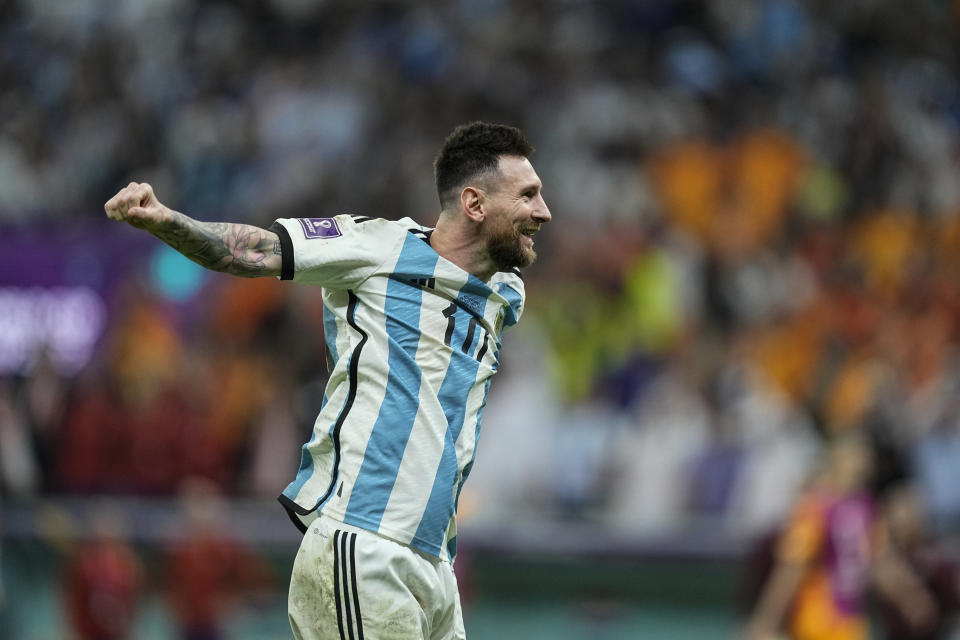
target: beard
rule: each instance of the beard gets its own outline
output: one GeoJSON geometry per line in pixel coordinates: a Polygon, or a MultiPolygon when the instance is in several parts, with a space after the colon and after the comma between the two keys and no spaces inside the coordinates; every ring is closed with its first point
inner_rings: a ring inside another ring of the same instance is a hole
{"type": "Polygon", "coordinates": [[[523,234],[512,225],[504,225],[502,229],[497,229],[490,237],[488,243],[489,254],[498,271],[507,271],[513,268],[530,266],[535,261],[537,254],[532,248],[524,247],[522,243],[523,234]]]}

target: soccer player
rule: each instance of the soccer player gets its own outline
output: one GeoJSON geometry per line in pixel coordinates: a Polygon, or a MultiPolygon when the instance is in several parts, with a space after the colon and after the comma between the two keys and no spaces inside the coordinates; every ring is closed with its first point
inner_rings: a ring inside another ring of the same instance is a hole
{"type": "Polygon", "coordinates": [[[267,230],[244,224],[198,222],[161,204],[148,184],[131,183],[104,205],[109,217],[146,230],[204,267],[244,277],[273,276],[323,287],[324,327],[330,377],[311,440],[303,446],[299,472],[279,499],[305,535],[293,567],[289,597],[289,617],[295,638],[405,638],[444,639],[465,637],[457,587],[451,564],[456,550],[456,509],[460,490],[471,470],[489,383],[498,366],[502,330],[518,321],[524,306],[524,287],[518,268],[530,265],[536,257],[532,236],[552,217],[541,194],[541,182],[528,159],[534,148],[515,127],[477,122],[457,127],[445,141],[433,165],[441,209],[435,228],[424,227],[407,218],[397,221],[349,215],[278,220],[267,230]]]}
{"type": "Polygon", "coordinates": [[[791,640],[867,640],[869,636],[866,596],[871,585],[898,607],[903,615],[920,629],[928,625],[936,606],[911,571],[879,540],[877,519],[868,486],[873,471],[874,453],[866,436],[853,432],[838,435],[830,444],[824,470],[798,501],[778,545],[774,568],[765,585],[745,633],[746,640],[778,640],[783,626],[791,640]]]}

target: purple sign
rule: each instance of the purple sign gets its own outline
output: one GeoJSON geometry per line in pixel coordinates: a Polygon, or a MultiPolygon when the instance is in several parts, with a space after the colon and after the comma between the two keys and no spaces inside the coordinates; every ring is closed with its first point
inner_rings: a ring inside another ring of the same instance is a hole
{"type": "Polygon", "coordinates": [[[148,258],[157,241],[124,225],[97,220],[50,224],[38,224],[22,227],[0,227],[0,328],[0,373],[18,371],[29,365],[38,350],[45,348],[63,373],[74,373],[88,361],[107,324],[108,304],[114,289],[148,258]]]}
{"type": "Polygon", "coordinates": [[[105,220],[93,220],[60,221],[13,227],[0,226],[0,286],[42,287],[83,286],[94,289],[106,297],[118,282],[126,278],[132,269],[146,261],[158,242],[154,237],[126,226],[105,220]]]}

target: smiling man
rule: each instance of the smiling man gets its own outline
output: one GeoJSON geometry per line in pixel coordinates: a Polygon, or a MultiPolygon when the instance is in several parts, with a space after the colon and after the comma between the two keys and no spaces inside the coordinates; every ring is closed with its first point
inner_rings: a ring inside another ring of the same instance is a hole
{"type": "Polygon", "coordinates": [[[528,158],[534,149],[516,127],[477,122],[458,127],[447,138],[433,166],[442,210],[435,228],[424,227],[407,218],[398,221],[346,215],[323,218],[278,219],[268,230],[242,224],[198,222],[161,204],[148,184],[131,183],[104,205],[109,217],[145,229],[202,266],[239,276],[274,276],[323,287],[324,325],[330,376],[312,438],[303,447],[299,472],[279,499],[305,535],[293,567],[289,595],[289,616],[295,638],[375,639],[381,637],[438,639],[465,638],[457,586],[451,565],[456,551],[456,509],[460,490],[471,470],[489,383],[498,366],[502,330],[518,321],[524,305],[524,287],[518,269],[535,261],[533,235],[552,217],[541,195],[541,183],[528,158]]]}

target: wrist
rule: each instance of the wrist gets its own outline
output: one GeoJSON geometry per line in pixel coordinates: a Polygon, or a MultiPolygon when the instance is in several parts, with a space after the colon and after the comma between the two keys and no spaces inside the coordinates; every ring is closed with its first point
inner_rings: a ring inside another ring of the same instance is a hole
{"type": "Polygon", "coordinates": [[[185,227],[187,217],[161,204],[158,204],[155,215],[152,218],[148,231],[155,232],[171,231],[175,229],[185,227]]]}

